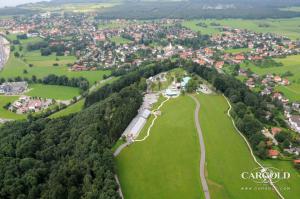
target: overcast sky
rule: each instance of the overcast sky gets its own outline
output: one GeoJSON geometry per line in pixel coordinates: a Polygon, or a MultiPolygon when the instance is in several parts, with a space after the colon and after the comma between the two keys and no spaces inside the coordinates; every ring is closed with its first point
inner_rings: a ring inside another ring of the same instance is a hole
{"type": "Polygon", "coordinates": [[[34,2],[38,2],[43,0],[0,0],[0,7],[10,6],[14,6],[26,3],[34,2]]]}

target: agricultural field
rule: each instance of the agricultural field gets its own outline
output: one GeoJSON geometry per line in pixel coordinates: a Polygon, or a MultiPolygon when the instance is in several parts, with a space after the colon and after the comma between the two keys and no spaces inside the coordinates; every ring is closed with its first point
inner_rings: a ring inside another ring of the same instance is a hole
{"type": "Polygon", "coordinates": [[[26,95],[34,97],[48,98],[58,100],[68,100],[72,99],[72,98],[80,95],[80,91],[79,88],[76,88],[64,86],[51,85],[37,84],[34,84],[30,85],[30,91],[26,93],[26,95]]]}
{"type": "MultiPolygon", "coordinates": [[[[257,167],[251,156],[249,151],[243,139],[236,131],[230,119],[227,115],[227,111],[229,107],[224,97],[220,95],[208,95],[201,94],[197,95],[201,105],[200,112],[200,122],[204,138],[206,148],[207,176],[210,193],[212,198],[218,199],[219,198],[225,199],[238,198],[248,199],[259,198],[277,198],[274,192],[270,190],[252,191],[247,191],[241,189],[244,187],[256,187],[257,184],[251,181],[243,180],[240,176],[242,172],[250,171],[257,167]],[[218,121],[218,125],[214,124],[218,121]]],[[[259,185],[260,186],[268,186],[266,185],[259,185]]]]}
{"type": "Polygon", "coordinates": [[[300,29],[299,22],[300,18],[290,18],[288,19],[274,19],[254,20],[232,19],[227,19],[217,20],[213,19],[201,20],[191,20],[183,22],[184,26],[191,29],[195,31],[200,31],[204,34],[215,34],[219,33],[222,26],[230,26],[228,27],[247,29],[256,32],[260,32],[265,33],[270,32],[272,33],[289,37],[291,39],[295,40],[300,38],[300,29]],[[208,27],[201,27],[197,25],[200,22],[205,23],[208,27]],[[215,26],[217,24],[220,26],[215,26]]]}
{"type": "Polygon", "coordinates": [[[25,119],[26,117],[26,115],[21,115],[17,114],[5,109],[4,106],[9,103],[11,103],[15,101],[20,97],[16,96],[6,96],[0,95],[0,118],[8,119],[12,119],[16,120],[21,119],[25,119]]]}
{"type": "Polygon", "coordinates": [[[277,87],[278,90],[282,92],[291,100],[295,101],[300,99],[300,55],[292,55],[294,56],[289,56],[285,58],[279,59],[275,59],[275,61],[280,62],[284,65],[280,67],[269,67],[261,68],[263,67],[258,67],[252,64],[246,65],[247,64],[243,64],[240,66],[246,69],[249,68],[255,73],[259,75],[272,74],[276,74],[281,75],[288,71],[289,71],[294,74],[291,76],[287,77],[291,83],[290,85],[286,86],[281,86],[277,87]]]}
{"type": "Polygon", "coordinates": [[[84,100],[81,100],[77,102],[58,112],[53,114],[50,116],[48,117],[53,119],[56,118],[66,116],[71,114],[76,113],[82,110],[84,105],[84,100]]]}
{"type": "MultiPolygon", "coordinates": [[[[120,181],[123,193],[125,198],[155,199],[164,198],[180,199],[185,198],[204,198],[202,191],[199,174],[200,148],[193,117],[195,106],[194,100],[187,96],[183,96],[172,100],[165,103],[161,110],[162,114],[156,121],[152,129],[149,137],[143,142],[137,142],[124,149],[116,159],[117,171],[120,181]],[[176,107],[186,107],[180,109],[176,107]]],[[[143,138],[153,118],[151,116],[138,138],[143,138]]]]}

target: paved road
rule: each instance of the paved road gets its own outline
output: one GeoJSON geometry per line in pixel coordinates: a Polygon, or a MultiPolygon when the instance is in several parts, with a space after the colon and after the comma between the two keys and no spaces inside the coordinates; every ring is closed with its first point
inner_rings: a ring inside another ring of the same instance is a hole
{"type": "Polygon", "coordinates": [[[194,96],[190,95],[190,97],[192,97],[196,104],[196,108],[194,113],[194,117],[195,123],[197,129],[199,140],[201,152],[200,163],[200,177],[203,190],[205,195],[205,199],[210,199],[210,195],[207,183],[205,176],[205,156],[206,154],[204,141],[203,137],[202,132],[199,121],[199,116],[200,104],[199,102],[194,96]]]}

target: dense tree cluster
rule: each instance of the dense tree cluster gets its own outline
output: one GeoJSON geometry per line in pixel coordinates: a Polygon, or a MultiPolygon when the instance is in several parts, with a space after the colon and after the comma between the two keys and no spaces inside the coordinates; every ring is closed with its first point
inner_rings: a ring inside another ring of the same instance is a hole
{"type": "Polygon", "coordinates": [[[68,78],[68,77],[64,75],[62,76],[57,76],[52,74],[43,78],[42,81],[43,84],[58,85],[74,87],[77,87],[83,90],[87,90],[89,87],[89,83],[87,79],[82,77],[74,78],[68,78]]]}
{"type": "Polygon", "coordinates": [[[114,94],[102,101],[94,104],[88,108],[77,114],[53,120],[47,119],[41,119],[9,123],[0,128],[0,198],[85,198],[119,198],[117,191],[118,187],[114,179],[114,166],[112,153],[110,149],[135,115],[142,102],[142,96],[137,84],[123,89],[119,93],[114,94]]]}
{"type": "Polygon", "coordinates": [[[179,45],[185,46],[189,48],[198,49],[202,47],[203,46],[207,46],[212,43],[211,42],[209,38],[209,35],[203,35],[199,33],[198,32],[198,36],[194,38],[192,38],[178,39],[174,40],[174,44],[179,45]]]}
{"type": "MultiPolygon", "coordinates": [[[[74,77],[70,78],[64,75],[60,76],[54,75],[55,74],[51,74],[41,79],[39,79],[34,75],[29,79],[25,77],[25,78],[20,77],[20,76],[13,78],[8,78],[7,80],[4,78],[0,78],[0,84],[1,84],[7,81],[7,82],[11,82],[16,81],[16,82],[25,81],[29,83],[36,83],[52,85],[58,85],[63,86],[76,87],[81,89],[85,91],[86,90],[89,88],[89,82],[86,78],[82,77],[74,77]]],[[[23,72],[27,73],[26,70],[23,72]]]]}
{"type": "Polygon", "coordinates": [[[56,54],[56,56],[63,56],[66,49],[64,45],[62,44],[49,45],[49,42],[47,41],[39,41],[41,42],[29,43],[27,45],[27,50],[29,51],[40,50],[42,56],[46,56],[51,55],[54,51],[56,54]]]}

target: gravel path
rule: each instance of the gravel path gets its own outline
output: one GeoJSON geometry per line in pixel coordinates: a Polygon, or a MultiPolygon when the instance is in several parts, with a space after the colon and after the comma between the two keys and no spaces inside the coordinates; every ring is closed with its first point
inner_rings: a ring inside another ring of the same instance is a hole
{"type": "Polygon", "coordinates": [[[205,176],[205,156],[206,154],[204,141],[203,137],[202,132],[199,121],[199,116],[200,104],[198,100],[194,96],[190,95],[190,97],[194,100],[196,104],[196,108],[194,113],[194,117],[195,123],[197,129],[199,140],[201,152],[200,163],[200,177],[203,190],[205,195],[205,199],[210,199],[210,195],[207,182],[205,176]]]}

